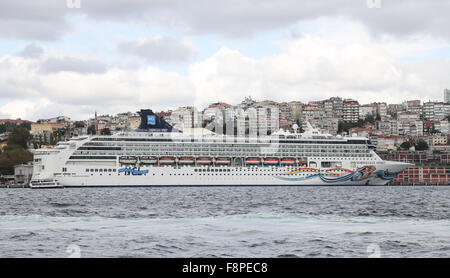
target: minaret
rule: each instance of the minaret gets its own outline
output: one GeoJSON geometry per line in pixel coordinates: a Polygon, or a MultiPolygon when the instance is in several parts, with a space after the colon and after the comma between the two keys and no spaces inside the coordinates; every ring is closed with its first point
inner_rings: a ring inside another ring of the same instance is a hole
{"type": "Polygon", "coordinates": [[[97,112],[95,112],[95,118],[94,122],[95,132],[96,135],[99,135],[98,124],[97,112]]]}

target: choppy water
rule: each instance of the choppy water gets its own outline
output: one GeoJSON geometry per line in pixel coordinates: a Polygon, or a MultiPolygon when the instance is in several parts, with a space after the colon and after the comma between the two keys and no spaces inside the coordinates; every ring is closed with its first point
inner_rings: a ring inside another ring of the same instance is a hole
{"type": "Polygon", "coordinates": [[[450,257],[450,187],[185,187],[171,188],[102,188],[37,190],[25,189],[0,189],[0,257],[68,257],[75,249],[83,257],[366,257],[370,256],[393,257],[450,257]]]}

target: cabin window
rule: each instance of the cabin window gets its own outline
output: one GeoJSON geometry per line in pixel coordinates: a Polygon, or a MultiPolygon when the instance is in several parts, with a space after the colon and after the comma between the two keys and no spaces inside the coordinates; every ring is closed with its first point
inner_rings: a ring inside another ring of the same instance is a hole
{"type": "Polygon", "coordinates": [[[321,163],[321,167],[324,168],[330,168],[331,166],[331,162],[327,161],[322,161],[321,163]]]}

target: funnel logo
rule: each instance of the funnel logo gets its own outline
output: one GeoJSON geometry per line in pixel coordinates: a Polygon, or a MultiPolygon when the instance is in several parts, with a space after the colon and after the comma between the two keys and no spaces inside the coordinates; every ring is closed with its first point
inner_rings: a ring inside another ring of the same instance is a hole
{"type": "Polygon", "coordinates": [[[156,125],[156,116],[154,115],[147,115],[147,124],[150,125],[154,125],[152,126],[156,125]]]}

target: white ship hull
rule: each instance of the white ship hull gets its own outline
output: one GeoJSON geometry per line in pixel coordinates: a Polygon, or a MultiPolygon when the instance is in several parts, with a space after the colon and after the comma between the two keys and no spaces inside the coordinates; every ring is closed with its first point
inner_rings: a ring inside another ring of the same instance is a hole
{"type": "Polygon", "coordinates": [[[388,162],[378,168],[374,166],[368,170],[353,171],[336,169],[332,170],[291,167],[206,167],[192,167],[188,166],[180,167],[165,166],[159,167],[150,166],[137,169],[125,168],[119,168],[112,172],[99,172],[57,177],[55,179],[60,186],[67,187],[128,187],[151,186],[308,186],[312,185],[323,186],[368,185],[385,185],[399,172],[403,171],[410,164],[392,162],[388,162]],[[127,173],[120,169],[127,169],[127,173]]]}

